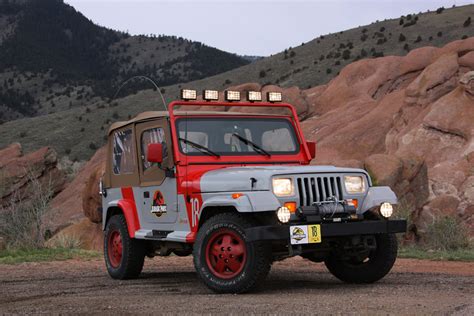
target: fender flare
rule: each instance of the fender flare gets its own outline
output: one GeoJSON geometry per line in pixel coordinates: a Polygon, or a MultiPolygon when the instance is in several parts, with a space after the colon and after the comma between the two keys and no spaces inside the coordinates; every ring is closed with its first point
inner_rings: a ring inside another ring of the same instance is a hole
{"type": "Polygon", "coordinates": [[[386,202],[393,204],[398,204],[398,200],[396,195],[389,186],[377,186],[375,187],[370,187],[362,204],[361,210],[364,212],[374,207],[386,202]]]}
{"type": "Polygon", "coordinates": [[[121,199],[123,200],[113,201],[109,203],[106,211],[103,216],[103,230],[105,230],[106,225],[109,213],[112,208],[119,208],[124,216],[127,224],[127,229],[130,237],[133,238],[135,237],[135,232],[140,229],[140,224],[135,203],[131,201],[126,199],[121,199]]]}

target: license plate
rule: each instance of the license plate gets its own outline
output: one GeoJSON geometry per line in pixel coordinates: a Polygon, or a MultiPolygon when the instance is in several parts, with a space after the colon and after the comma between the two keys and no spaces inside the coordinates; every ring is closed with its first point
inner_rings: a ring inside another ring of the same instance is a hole
{"type": "Polygon", "coordinates": [[[322,243],[321,233],[320,224],[313,225],[300,225],[290,226],[290,236],[291,244],[295,245],[300,244],[322,243]]]}

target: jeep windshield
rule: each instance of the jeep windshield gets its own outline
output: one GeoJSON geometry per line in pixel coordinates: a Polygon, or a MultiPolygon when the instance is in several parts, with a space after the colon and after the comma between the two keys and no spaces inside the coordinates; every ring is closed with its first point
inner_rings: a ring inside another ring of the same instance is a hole
{"type": "Polygon", "coordinates": [[[243,155],[263,155],[267,156],[274,155],[294,154],[299,152],[299,147],[294,128],[290,121],[284,118],[274,118],[264,117],[260,118],[224,117],[209,118],[195,117],[179,118],[176,123],[178,132],[180,151],[185,154],[197,156],[208,155],[228,156],[243,155]]]}

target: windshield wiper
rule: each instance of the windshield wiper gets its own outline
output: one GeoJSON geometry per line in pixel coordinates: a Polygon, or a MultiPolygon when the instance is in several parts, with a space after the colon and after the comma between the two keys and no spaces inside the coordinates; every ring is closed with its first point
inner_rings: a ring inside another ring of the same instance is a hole
{"type": "Polygon", "coordinates": [[[217,157],[220,157],[220,155],[218,154],[206,147],[183,138],[179,138],[179,140],[184,142],[184,143],[188,144],[206,154],[217,157]]]}
{"type": "Polygon", "coordinates": [[[231,134],[246,145],[251,145],[257,153],[262,154],[260,155],[265,155],[269,157],[271,156],[271,154],[253,142],[243,137],[236,133],[231,134]]]}

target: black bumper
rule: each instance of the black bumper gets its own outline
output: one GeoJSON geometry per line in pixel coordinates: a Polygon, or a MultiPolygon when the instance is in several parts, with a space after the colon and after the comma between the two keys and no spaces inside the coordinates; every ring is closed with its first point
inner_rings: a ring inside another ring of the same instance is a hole
{"type": "MultiPolygon", "coordinates": [[[[367,221],[338,223],[321,223],[321,236],[324,240],[325,237],[338,237],[356,235],[366,235],[390,233],[402,233],[406,232],[407,226],[406,220],[380,220],[378,221],[367,221]]],[[[289,231],[289,227],[292,225],[302,225],[300,224],[289,224],[287,225],[263,226],[250,228],[246,230],[246,234],[249,241],[258,241],[265,240],[269,241],[273,240],[288,241],[290,236],[289,231]]]]}

